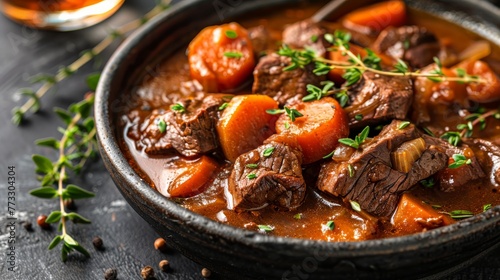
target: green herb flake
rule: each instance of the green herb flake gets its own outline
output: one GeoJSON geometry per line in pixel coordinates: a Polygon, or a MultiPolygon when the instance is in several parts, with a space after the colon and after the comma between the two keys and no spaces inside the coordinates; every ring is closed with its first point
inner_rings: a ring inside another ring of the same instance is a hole
{"type": "Polygon", "coordinates": [[[467,159],[464,155],[458,154],[454,154],[452,157],[452,158],[454,162],[449,165],[448,168],[454,169],[465,165],[469,165],[473,162],[472,161],[471,159],[467,159]]]}
{"type": "Polygon", "coordinates": [[[257,175],[255,173],[251,173],[246,176],[248,179],[253,179],[257,178],[257,175]]]}
{"type": "Polygon", "coordinates": [[[324,156],[323,155],[323,159],[327,159],[332,157],[335,151],[334,149],[333,151],[332,151],[328,154],[324,156]]]}
{"type": "Polygon", "coordinates": [[[304,115],[297,110],[292,108],[290,108],[285,106],[284,108],[285,112],[292,122],[294,122],[296,118],[301,117],[304,115]]]}
{"type": "Polygon", "coordinates": [[[492,204],[487,204],[483,205],[483,212],[485,212],[492,208],[492,204]]]}
{"type": "Polygon", "coordinates": [[[331,220],[327,222],[325,226],[326,226],[327,229],[331,231],[335,229],[335,225],[334,221],[331,220]]]}
{"type": "Polygon", "coordinates": [[[362,211],[361,210],[360,204],[358,202],[351,200],[349,200],[350,204],[352,209],[358,212],[362,211]]]}
{"type": "Polygon", "coordinates": [[[242,58],[243,56],[244,55],[240,52],[232,51],[234,52],[225,52],[224,55],[225,57],[232,58],[242,58]]]}
{"type": "Polygon", "coordinates": [[[425,179],[420,181],[420,184],[427,188],[431,188],[434,187],[435,183],[434,179],[432,176],[431,178],[425,179]]]}
{"type": "Polygon", "coordinates": [[[167,126],[164,120],[162,119],[160,119],[157,124],[159,130],[162,134],[166,132],[166,126],[167,126]]]}
{"type": "Polygon", "coordinates": [[[225,102],[220,106],[219,106],[218,110],[221,111],[227,108],[229,104],[230,103],[225,102]]]}
{"type": "Polygon", "coordinates": [[[342,138],[337,141],[340,143],[349,146],[353,148],[358,149],[363,142],[367,139],[370,129],[369,125],[368,127],[367,125],[362,131],[361,133],[356,136],[355,135],[355,139],[347,138],[342,138]]]}
{"type": "Polygon", "coordinates": [[[358,114],[356,115],[355,115],[354,119],[359,121],[363,119],[363,115],[362,114],[358,114]]]}
{"type": "Polygon", "coordinates": [[[298,213],[294,215],[293,218],[297,220],[303,219],[302,218],[302,213],[298,213]]]}
{"type": "Polygon", "coordinates": [[[316,43],[318,40],[318,36],[315,34],[311,36],[311,42],[316,43]]]}
{"type": "Polygon", "coordinates": [[[269,225],[258,225],[259,230],[265,232],[272,232],[274,229],[274,227],[269,225]]]}
{"type": "Polygon", "coordinates": [[[352,177],[350,178],[354,177],[355,173],[355,171],[352,165],[350,163],[348,166],[349,177],[352,177]]]}
{"type": "Polygon", "coordinates": [[[290,126],[289,122],[285,122],[284,125],[284,126],[287,131],[290,127],[290,126]]]}
{"type": "Polygon", "coordinates": [[[271,156],[273,152],[275,149],[275,148],[271,146],[271,147],[266,148],[263,152],[263,156],[266,157],[267,157],[271,156]]]}
{"type": "Polygon", "coordinates": [[[462,219],[471,217],[474,215],[473,212],[466,210],[454,210],[446,214],[450,215],[451,218],[456,219],[462,219]]]}
{"type": "Polygon", "coordinates": [[[225,32],[225,36],[230,39],[236,39],[238,36],[239,35],[235,32],[237,31],[231,30],[226,30],[225,32]]]}
{"type": "Polygon", "coordinates": [[[180,113],[184,113],[186,110],[184,106],[180,103],[177,103],[171,106],[171,108],[172,110],[177,112],[180,113]]]}
{"type": "Polygon", "coordinates": [[[404,121],[400,123],[398,127],[399,130],[401,130],[409,126],[410,124],[410,122],[408,121],[404,121]]]}
{"type": "Polygon", "coordinates": [[[252,164],[246,164],[246,167],[250,169],[254,169],[258,168],[258,164],[254,163],[250,163],[252,164]]]}

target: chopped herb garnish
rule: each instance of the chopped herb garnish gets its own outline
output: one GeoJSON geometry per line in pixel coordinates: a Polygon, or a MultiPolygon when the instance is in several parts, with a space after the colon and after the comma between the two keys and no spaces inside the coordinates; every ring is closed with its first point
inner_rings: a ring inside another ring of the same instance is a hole
{"type": "Polygon", "coordinates": [[[229,103],[225,102],[217,109],[220,111],[221,111],[228,107],[229,103]]]}
{"type": "Polygon", "coordinates": [[[349,177],[352,177],[350,178],[354,177],[355,173],[355,171],[352,165],[350,163],[348,166],[349,177]]]}
{"type": "Polygon", "coordinates": [[[424,132],[433,137],[435,137],[435,135],[429,128],[425,127],[423,127],[424,132]]]}
{"type": "Polygon", "coordinates": [[[324,156],[323,155],[323,159],[327,159],[332,157],[335,151],[334,149],[333,151],[328,154],[324,156]]]}
{"type": "Polygon", "coordinates": [[[408,121],[404,121],[400,123],[398,127],[399,130],[401,130],[409,126],[410,124],[410,122],[408,121]]]}
{"type": "Polygon", "coordinates": [[[243,57],[243,54],[240,52],[225,52],[224,55],[225,57],[232,58],[239,58],[243,57]]]}
{"type": "Polygon", "coordinates": [[[341,107],[345,107],[346,106],[349,99],[346,90],[341,90],[341,91],[335,94],[335,97],[341,106],[341,107]]]}
{"type": "Polygon", "coordinates": [[[181,103],[177,103],[173,105],[172,104],[171,109],[179,113],[183,113],[185,112],[185,108],[181,103]]]}
{"type": "Polygon", "coordinates": [[[399,59],[398,58],[396,65],[395,63],[393,72],[397,73],[401,73],[402,74],[408,73],[409,70],[408,66],[403,60],[399,59]]]}
{"type": "Polygon", "coordinates": [[[454,162],[449,165],[448,168],[455,169],[467,164],[468,165],[472,164],[472,160],[467,158],[463,155],[459,154],[454,154],[452,157],[452,158],[454,162]]]}
{"type": "Polygon", "coordinates": [[[360,204],[358,202],[351,200],[349,200],[351,206],[353,210],[358,211],[356,212],[360,212],[361,210],[360,204]]]}
{"type": "Polygon", "coordinates": [[[269,225],[258,225],[259,230],[266,232],[272,232],[274,229],[275,228],[269,225]]]}
{"type": "Polygon", "coordinates": [[[330,230],[334,230],[335,229],[335,225],[334,221],[331,220],[326,223],[326,227],[330,230]]]}
{"type": "Polygon", "coordinates": [[[422,180],[420,182],[424,187],[428,188],[432,188],[435,184],[434,178],[432,177],[430,177],[430,178],[422,180]]]}
{"type": "Polygon", "coordinates": [[[246,167],[250,169],[254,169],[258,168],[258,164],[252,163],[250,164],[246,164],[246,167]]]}
{"type": "Polygon", "coordinates": [[[362,130],[362,132],[356,136],[354,140],[350,138],[342,138],[338,140],[338,142],[356,149],[358,149],[360,146],[366,139],[369,133],[371,127],[367,126],[362,130]]]}
{"type": "Polygon", "coordinates": [[[458,146],[460,144],[461,140],[461,136],[459,132],[454,132],[448,131],[450,132],[447,132],[442,135],[441,134],[441,138],[447,140],[450,144],[454,146],[458,146]]]}
{"type": "Polygon", "coordinates": [[[460,219],[472,217],[474,215],[473,212],[466,210],[454,210],[448,213],[444,212],[449,215],[450,215],[451,218],[456,219],[460,219]]]}
{"type": "Polygon", "coordinates": [[[492,204],[485,204],[487,205],[483,205],[483,212],[485,212],[492,208],[492,204]]]}
{"type": "Polygon", "coordinates": [[[440,205],[432,205],[430,206],[434,209],[439,209],[443,207],[440,205]]]}
{"type": "Polygon", "coordinates": [[[294,215],[293,218],[299,220],[302,218],[302,213],[298,213],[294,215]]]}
{"type": "Polygon", "coordinates": [[[403,42],[403,46],[405,50],[408,50],[410,47],[410,43],[409,39],[405,39],[403,42]]]}
{"type": "Polygon", "coordinates": [[[283,69],[285,71],[290,71],[298,68],[302,68],[315,60],[316,56],[315,52],[309,49],[303,50],[295,50],[291,49],[288,45],[282,45],[282,47],[278,50],[278,54],[282,56],[289,57],[290,57],[291,61],[291,64],[283,69]]]}
{"type": "Polygon", "coordinates": [[[162,119],[160,119],[157,125],[159,130],[162,134],[165,133],[166,129],[166,124],[164,120],[162,119]]]}
{"type": "Polygon", "coordinates": [[[257,175],[255,173],[251,173],[246,176],[248,179],[253,179],[257,178],[257,175]]]}
{"type": "Polygon", "coordinates": [[[263,156],[265,157],[269,157],[272,154],[275,149],[274,147],[270,147],[266,148],[263,152],[263,156]]]}
{"type": "Polygon", "coordinates": [[[290,127],[290,126],[289,122],[285,122],[284,125],[284,126],[287,131],[290,127]]]}
{"type": "Polygon", "coordinates": [[[359,121],[363,119],[363,115],[362,114],[358,114],[356,115],[355,115],[354,119],[359,121]]]}
{"type": "Polygon", "coordinates": [[[294,122],[297,117],[301,117],[304,115],[297,110],[292,108],[290,108],[285,106],[284,109],[270,109],[266,110],[266,113],[273,115],[285,113],[289,117],[292,122],[294,122]]]}
{"type": "Polygon", "coordinates": [[[226,30],[225,33],[226,37],[230,39],[234,39],[238,37],[238,33],[237,35],[236,31],[232,30],[226,30]]]}
{"type": "Polygon", "coordinates": [[[334,82],[330,81],[324,81],[323,83],[322,81],[323,88],[320,88],[314,85],[310,84],[306,85],[306,89],[309,94],[302,98],[302,101],[306,102],[309,101],[318,100],[325,96],[329,95],[329,91],[333,88],[334,84],[334,82]]]}
{"type": "Polygon", "coordinates": [[[318,36],[315,34],[311,36],[311,42],[316,43],[318,40],[318,36]]]}

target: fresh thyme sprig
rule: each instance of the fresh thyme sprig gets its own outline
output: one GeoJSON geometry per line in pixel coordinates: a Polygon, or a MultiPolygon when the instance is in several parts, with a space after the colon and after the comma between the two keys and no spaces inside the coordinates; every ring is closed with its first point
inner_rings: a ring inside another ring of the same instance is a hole
{"type": "Polygon", "coordinates": [[[303,68],[304,66],[314,62],[315,66],[314,73],[318,75],[324,75],[333,69],[344,69],[346,73],[342,76],[346,81],[346,86],[350,86],[358,82],[361,78],[363,73],[366,71],[386,76],[390,76],[425,77],[435,82],[450,81],[454,81],[464,83],[483,83],[486,81],[479,76],[467,74],[463,69],[457,69],[457,77],[446,76],[443,72],[441,62],[436,58],[434,59],[436,63],[436,69],[427,73],[423,73],[419,71],[410,71],[408,67],[404,61],[400,60],[394,65],[394,69],[391,71],[382,70],[380,65],[381,59],[371,49],[366,49],[367,55],[363,58],[359,55],[355,55],[350,49],[349,41],[351,37],[349,33],[343,32],[338,30],[333,34],[324,34],[325,40],[332,44],[334,49],[340,51],[343,55],[348,57],[348,62],[336,61],[317,56],[312,50],[298,50],[292,49],[284,44],[278,52],[279,55],[290,57],[292,63],[284,69],[286,71],[295,69],[299,67],[303,68]]]}
{"type": "Polygon", "coordinates": [[[468,138],[472,137],[474,128],[478,125],[480,130],[484,130],[486,127],[486,119],[487,119],[492,117],[500,121],[500,109],[491,110],[486,112],[483,112],[486,110],[482,109],[478,112],[470,114],[465,117],[466,123],[460,124],[456,126],[459,131],[449,131],[444,133],[440,138],[447,140],[450,144],[454,146],[458,146],[462,142],[464,138],[468,138]]]}
{"type": "Polygon", "coordinates": [[[297,110],[286,106],[285,105],[284,109],[272,109],[266,110],[266,113],[273,115],[281,114],[285,113],[290,119],[293,123],[297,117],[301,117],[304,115],[297,110]]]}
{"type": "Polygon", "coordinates": [[[355,149],[357,149],[364,143],[368,136],[370,131],[370,127],[368,126],[367,126],[357,135],[356,135],[354,139],[348,138],[342,138],[338,140],[338,142],[351,147],[355,149]]]}
{"type": "Polygon", "coordinates": [[[31,191],[30,194],[37,197],[47,199],[59,199],[59,209],[50,213],[46,219],[46,223],[59,223],[58,229],[62,233],[54,237],[48,248],[49,250],[55,248],[58,244],[62,242],[62,260],[66,261],[68,255],[71,251],[75,250],[88,257],[90,256],[87,250],[71,237],[67,229],[67,222],[71,221],[75,223],[89,223],[91,221],[74,212],[66,212],[64,201],[68,199],[81,199],[93,197],[93,193],[72,184],[65,185],[68,178],[68,169],[76,173],[80,172],[88,159],[94,156],[97,148],[96,136],[96,129],[94,124],[94,120],[90,114],[94,100],[94,95],[89,93],[83,101],[71,105],[68,110],[60,109],[56,109],[56,112],[67,126],[63,129],[59,129],[63,136],[59,140],[52,138],[47,138],[36,141],[37,145],[49,147],[58,152],[58,157],[56,161],[52,161],[47,157],[40,155],[33,155],[32,158],[36,166],[36,172],[40,174],[41,187],[31,191]]]}
{"type": "Polygon", "coordinates": [[[37,75],[30,80],[31,84],[42,84],[36,91],[31,88],[21,89],[20,93],[30,98],[21,106],[13,108],[12,111],[12,122],[17,125],[20,125],[25,118],[28,111],[35,113],[41,108],[41,99],[56,85],[67,78],[71,76],[83,66],[94,59],[112,44],[115,40],[123,37],[127,34],[136,29],[164,10],[168,8],[171,1],[169,0],[157,0],[156,6],[143,17],[130,22],[112,31],[99,43],[91,49],[82,52],[79,58],[67,66],[61,67],[57,74],[53,75],[43,74],[37,75]]]}

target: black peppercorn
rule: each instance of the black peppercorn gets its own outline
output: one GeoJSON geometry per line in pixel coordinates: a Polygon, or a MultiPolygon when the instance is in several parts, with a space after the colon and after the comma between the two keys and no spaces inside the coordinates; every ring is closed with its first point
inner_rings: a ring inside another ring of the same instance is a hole
{"type": "Polygon", "coordinates": [[[211,271],[209,269],[205,268],[204,267],[201,271],[201,273],[202,277],[207,278],[209,278],[211,275],[211,271]]]}
{"type": "Polygon", "coordinates": [[[23,226],[25,229],[26,230],[31,232],[32,230],[33,232],[32,223],[29,221],[25,221],[23,225],[23,226]]]}
{"type": "Polygon", "coordinates": [[[113,268],[112,268],[105,270],[104,276],[105,280],[113,280],[117,279],[117,269],[113,268]]]}
{"type": "Polygon", "coordinates": [[[155,249],[161,251],[161,252],[165,252],[167,249],[166,241],[162,238],[157,238],[154,243],[154,245],[155,249]]]}
{"type": "Polygon", "coordinates": [[[93,245],[96,248],[94,249],[101,250],[103,247],[103,242],[101,238],[97,236],[95,237],[94,237],[92,241],[93,245]]]}
{"type": "Polygon", "coordinates": [[[159,265],[160,269],[164,272],[168,271],[170,269],[170,265],[168,260],[163,260],[161,261],[160,261],[159,265]]]}
{"type": "Polygon", "coordinates": [[[45,215],[42,215],[38,216],[37,220],[37,224],[43,229],[50,229],[50,224],[46,223],[47,216],[45,215]]]}
{"type": "Polygon", "coordinates": [[[141,274],[142,278],[146,280],[149,279],[154,279],[154,270],[151,266],[147,266],[142,269],[141,274]]]}

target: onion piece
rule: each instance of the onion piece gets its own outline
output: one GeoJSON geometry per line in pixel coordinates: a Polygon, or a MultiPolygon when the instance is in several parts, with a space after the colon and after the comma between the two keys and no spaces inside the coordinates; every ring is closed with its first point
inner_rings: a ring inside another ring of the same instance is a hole
{"type": "Polygon", "coordinates": [[[470,60],[479,60],[487,56],[491,53],[491,47],[489,42],[484,40],[480,40],[475,42],[470,45],[464,50],[459,54],[458,59],[459,61],[470,60]]]}
{"type": "Polygon", "coordinates": [[[393,168],[399,171],[404,173],[408,173],[411,169],[415,161],[418,160],[426,148],[426,145],[424,139],[420,137],[403,143],[393,152],[391,152],[391,160],[393,168]]]}

